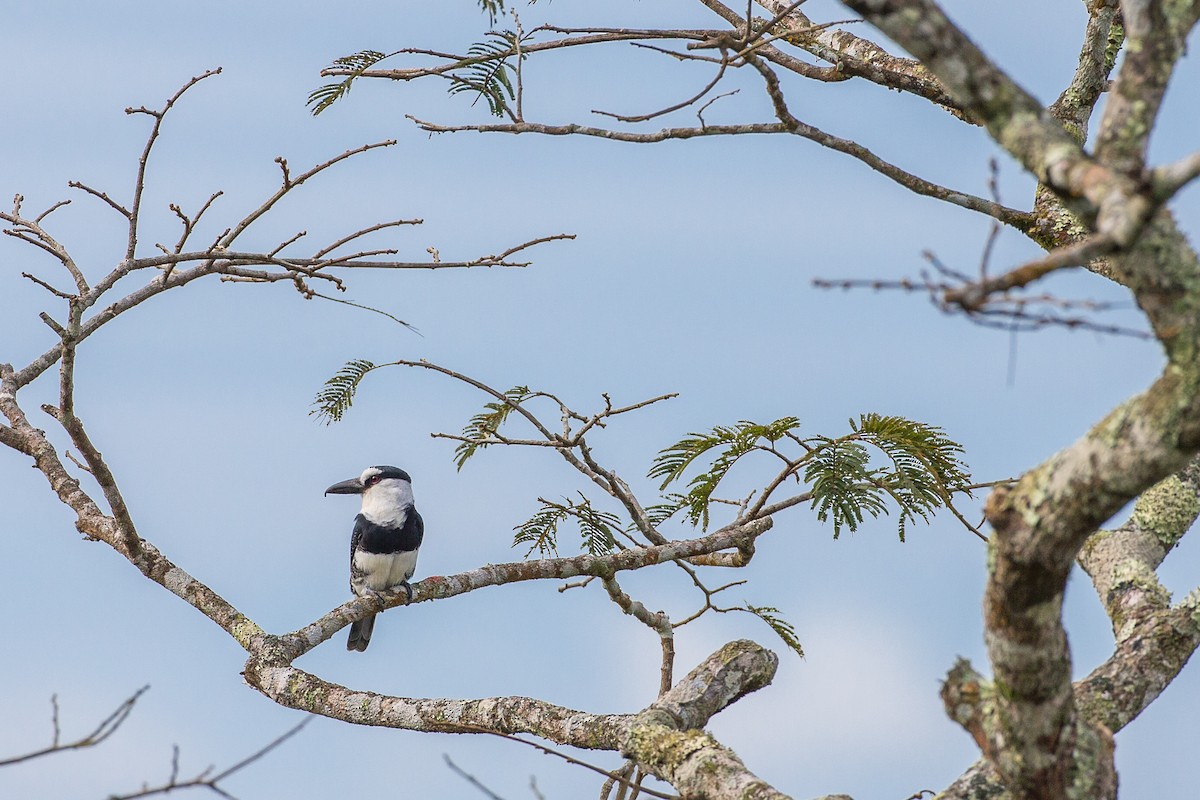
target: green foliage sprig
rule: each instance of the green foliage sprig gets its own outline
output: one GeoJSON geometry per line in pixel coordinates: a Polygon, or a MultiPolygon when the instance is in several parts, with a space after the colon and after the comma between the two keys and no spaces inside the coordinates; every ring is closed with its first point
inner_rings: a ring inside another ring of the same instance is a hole
{"type": "Polygon", "coordinates": [[[688,490],[683,496],[689,520],[706,530],[709,520],[709,507],[716,487],[741,457],[755,450],[771,450],[759,442],[764,440],[772,445],[800,425],[799,418],[786,417],[764,425],[742,420],[733,426],[718,426],[703,434],[694,433],[665,449],[656,457],[648,474],[652,478],[661,478],[660,491],[679,479],[693,462],[710,451],[719,451],[708,470],[697,475],[690,481],[688,490]]]}
{"type": "Polygon", "coordinates": [[[766,622],[785,644],[799,656],[803,659],[805,655],[793,625],[783,618],[779,609],[769,606],[756,606],[747,604],[736,609],[753,614],[766,622]]]}
{"type": "Polygon", "coordinates": [[[881,451],[890,463],[869,473],[866,478],[888,494],[900,509],[898,522],[900,540],[904,540],[906,523],[919,518],[926,522],[934,511],[949,504],[951,494],[959,491],[969,493],[970,476],[960,456],[963,452],[961,445],[949,439],[939,427],[912,421],[901,416],[861,415],[858,422],[849,421],[854,434],[881,451]]]}
{"type": "Polygon", "coordinates": [[[764,425],[742,421],[733,426],[719,426],[706,433],[693,433],[660,452],[649,471],[649,477],[662,479],[660,490],[681,479],[697,460],[712,455],[710,467],[691,478],[687,492],[653,508],[665,519],[683,508],[692,524],[707,527],[715,490],[737,461],[751,452],[763,451],[783,460],[785,465],[770,489],[790,478],[799,478],[810,485],[812,505],[820,521],[833,523],[835,539],[845,527],[853,533],[869,514],[872,518],[888,513],[889,500],[899,508],[898,533],[903,542],[908,524],[917,519],[927,520],[936,509],[949,506],[953,492],[968,492],[969,474],[960,457],[963,449],[938,427],[896,416],[865,414],[850,422],[851,434],[836,438],[817,436],[802,438],[793,433],[801,425],[796,417],[786,417],[764,425]],[[789,443],[801,452],[791,457],[780,446],[789,443]],[[872,464],[872,455],[882,456],[882,464],[872,464]]]}
{"type": "Polygon", "coordinates": [[[485,404],[483,411],[473,416],[462,432],[462,436],[470,441],[461,442],[456,448],[454,460],[459,471],[478,450],[494,443],[499,428],[518,405],[537,394],[525,386],[516,386],[504,392],[506,402],[490,402],[485,404]]]}
{"type": "Polygon", "coordinates": [[[555,503],[539,497],[542,507],[530,519],[514,528],[515,533],[513,546],[528,544],[527,559],[536,549],[540,557],[556,557],[558,544],[557,537],[559,525],[568,518],[575,519],[582,537],[583,549],[591,555],[604,555],[612,552],[616,547],[614,531],[620,527],[620,519],[614,514],[598,510],[592,506],[590,500],[580,493],[580,502],[564,497],[564,503],[555,503]]]}
{"type": "Polygon", "coordinates": [[[355,71],[341,81],[324,85],[311,92],[305,104],[311,107],[311,112],[314,116],[318,115],[342,98],[349,92],[354,81],[361,76],[366,70],[395,53],[387,54],[369,49],[336,59],[327,69],[351,69],[355,71]]]}
{"type": "Polygon", "coordinates": [[[350,361],[329,379],[318,392],[314,401],[315,408],[309,412],[327,425],[336,422],[340,422],[346,412],[352,405],[353,399],[359,385],[367,374],[378,367],[371,361],[360,359],[350,361]]]}
{"type": "Polygon", "coordinates": [[[472,104],[483,98],[494,116],[500,117],[509,111],[508,103],[515,99],[515,91],[510,77],[508,59],[518,52],[517,33],[506,31],[489,31],[484,41],[473,44],[467,50],[468,57],[459,63],[448,75],[452,83],[448,92],[453,95],[466,92],[475,94],[472,104]]]}
{"type": "Polygon", "coordinates": [[[644,509],[649,522],[656,527],[664,523],[688,505],[688,499],[686,495],[675,493],[663,494],[663,503],[650,505],[644,509]]]}

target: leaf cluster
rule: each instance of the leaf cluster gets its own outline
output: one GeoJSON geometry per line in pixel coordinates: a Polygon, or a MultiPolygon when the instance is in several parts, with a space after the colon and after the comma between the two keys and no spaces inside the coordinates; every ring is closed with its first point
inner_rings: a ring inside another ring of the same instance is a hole
{"type": "Polygon", "coordinates": [[[783,618],[779,609],[769,606],[756,606],[747,604],[737,609],[753,614],[766,622],[785,644],[799,656],[803,659],[805,655],[793,625],[783,618]]]}
{"type": "MultiPolygon", "coordinates": [[[[686,509],[690,522],[706,529],[709,522],[709,508],[714,491],[736,462],[745,455],[756,450],[774,451],[774,445],[801,425],[799,419],[794,417],[785,417],[764,425],[743,420],[732,426],[718,426],[706,433],[692,433],[680,441],[661,451],[656,457],[648,474],[652,478],[661,478],[660,491],[680,479],[692,463],[714,449],[717,453],[709,469],[693,477],[685,494],[675,496],[680,502],[676,509],[686,509]]],[[[665,512],[669,508],[669,504],[654,507],[665,512]]]]}
{"type": "Polygon", "coordinates": [[[771,488],[790,478],[808,482],[819,521],[833,523],[835,539],[845,527],[853,533],[867,516],[875,518],[888,513],[891,504],[899,508],[898,525],[900,540],[904,540],[908,523],[918,519],[927,521],[936,509],[950,505],[952,493],[968,491],[969,475],[960,457],[963,449],[938,427],[896,416],[888,416],[871,413],[850,421],[851,433],[835,438],[820,435],[802,438],[794,434],[801,424],[796,417],[785,417],[763,425],[743,420],[732,426],[718,426],[706,433],[692,433],[659,453],[648,474],[661,480],[660,490],[681,479],[700,458],[712,458],[709,467],[692,477],[685,493],[666,496],[664,504],[652,507],[657,519],[664,520],[684,509],[691,524],[707,527],[715,490],[742,457],[756,451],[768,453],[783,461],[783,467],[771,488]]]}
{"type": "Polygon", "coordinates": [[[314,116],[318,115],[342,98],[349,92],[354,81],[368,69],[392,55],[369,49],[335,59],[327,69],[350,69],[355,71],[341,81],[324,85],[311,92],[306,102],[314,116]]]}
{"type": "Polygon", "coordinates": [[[497,117],[503,116],[509,109],[508,103],[515,99],[515,93],[509,72],[510,68],[508,61],[518,50],[517,34],[511,31],[488,31],[484,41],[471,45],[467,52],[468,57],[458,63],[448,76],[451,81],[449,94],[471,93],[475,95],[472,105],[482,98],[487,102],[490,112],[497,117]]]}
{"type": "Polygon", "coordinates": [[[960,457],[963,447],[946,436],[941,428],[895,416],[867,414],[849,422],[853,433],[839,439],[826,439],[814,452],[814,457],[805,467],[804,479],[812,483],[813,505],[821,521],[833,520],[835,539],[844,525],[853,533],[867,513],[874,517],[887,513],[889,499],[899,508],[898,533],[902,542],[905,538],[907,524],[918,519],[928,522],[931,514],[939,508],[949,505],[951,493],[968,491],[969,475],[960,457]],[[871,467],[868,446],[883,455],[883,465],[871,467]]]}
{"type": "Polygon", "coordinates": [[[614,532],[620,527],[620,520],[615,514],[598,510],[592,506],[590,500],[580,493],[578,502],[566,497],[561,504],[538,498],[543,505],[530,519],[514,528],[515,533],[513,546],[529,544],[526,559],[536,550],[540,557],[556,557],[558,544],[557,537],[560,524],[572,517],[577,523],[582,539],[582,549],[592,555],[600,556],[612,553],[616,547],[614,532]]]}
{"type": "Polygon", "coordinates": [[[309,412],[327,425],[336,422],[340,422],[346,412],[351,406],[358,387],[365,376],[377,367],[373,362],[361,359],[355,359],[348,362],[326,381],[315,397],[314,404],[315,408],[309,412]]]}
{"type": "Polygon", "coordinates": [[[537,394],[525,386],[516,386],[504,392],[505,402],[487,402],[482,412],[474,415],[462,431],[462,436],[468,440],[460,443],[455,450],[454,461],[459,471],[478,450],[496,442],[496,436],[499,428],[518,405],[537,394]]]}

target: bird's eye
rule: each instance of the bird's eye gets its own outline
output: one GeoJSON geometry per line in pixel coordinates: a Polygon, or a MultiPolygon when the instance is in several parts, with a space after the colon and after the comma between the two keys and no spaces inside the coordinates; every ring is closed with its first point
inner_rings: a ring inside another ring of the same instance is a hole
{"type": "Polygon", "coordinates": [[[380,475],[374,475],[370,477],[365,482],[367,486],[373,486],[377,484],[381,479],[380,475]]]}

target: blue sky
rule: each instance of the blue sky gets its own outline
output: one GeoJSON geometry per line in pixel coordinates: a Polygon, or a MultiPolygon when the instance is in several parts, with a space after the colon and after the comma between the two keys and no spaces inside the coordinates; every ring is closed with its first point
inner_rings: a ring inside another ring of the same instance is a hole
{"type": "MultiPolygon", "coordinates": [[[[738,137],[640,147],[593,140],[460,135],[429,138],[403,117],[487,121],[440,84],[366,85],[316,120],[303,105],[330,59],[365,48],[463,48],[487,27],[473,2],[318,4],[16,2],[9,3],[0,42],[11,66],[0,130],[0,196],[24,193],[28,210],[73,196],[50,220],[89,275],[106,273],[120,257],[124,233],[116,214],[65,186],[77,179],[127,200],[148,120],[123,114],[125,106],[158,106],[190,76],[219,65],[225,73],[193,89],[168,119],[149,172],[144,250],[179,235],[167,203],[194,208],[219,188],[210,237],[276,188],[279,154],[296,170],[368,141],[397,137],[397,146],[356,159],[296,192],[247,241],[267,249],[301,229],[316,243],[382,219],[422,217],[426,224],[377,239],[415,261],[432,245],[447,259],[474,258],[540,235],[576,233],[577,241],[540,246],[529,269],[352,274],[347,298],[385,309],[419,327],[419,337],[374,314],[300,297],[286,285],[195,284],[142,306],[88,341],[80,354],[78,410],[120,480],[144,536],[271,631],[293,630],[347,599],[345,549],[355,503],[320,492],[372,463],[406,467],[428,530],[418,578],[517,558],[510,532],[546,498],[586,487],[549,453],[488,450],[456,473],[449,444],[427,434],[458,430],[486,399],[435,376],[392,370],[371,377],[344,423],[325,428],[308,415],[314,391],[347,359],[428,358],[502,388],[520,384],[556,392],[582,410],[678,390],[681,398],[620,420],[594,442],[598,455],[650,497],[654,486],[642,478],[655,452],[688,432],[741,420],[800,416],[808,433],[842,433],[848,417],[875,410],[940,424],[962,444],[979,481],[1014,476],[1074,439],[1107,410],[1151,381],[1162,361],[1155,343],[1057,330],[1011,338],[940,315],[919,296],[814,291],[812,277],[897,277],[919,273],[923,249],[973,271],[988,221],[905,192],[859,164],[799,139],[738,137]]],[[[942,788],[976,757],[975,745],[941,712],[937,683],[959,654],[985,666],[978,606],[984,577],[984,547],[948,517],[912,530],[903,545],[887,517],[839,539],[803,507],[780,519],[730,600],[780,607],[796,627],[808,658],[790,656],[764,625],[746,616],[709,617],[679,632],[679,675],[730,638],[749,637],[782,652],[776,683],[719,715],[711,728],[761,775],[797,798],[838,791],[864,798],[942,788]]],[[[0,459],[0,584],[5,718],[0,755],[35,749],[50,737],[50,695],[58,693],[65,735],[85,730],[141,685],[153,686],[123,729],[102,747],[0,771],[0,796],[92,798],[164,779],[175,742],[186,773],[238,760],[299,720],[241,683],[242,652],[218,629],[100,545],[83,542],[36,472],[9,454],[0,459]]],[[[305,668],[348,686],[415,697],[526,694],[594,712],[636,711],[653,699],[659,667],[655,637],[620,614],[597,586],[561,593],[549,584],[499,588],[384,615],[368,653],[347,655],[339,637],[301,660],[305,668]]],[[[599,788],[592,776],[510,742],[358,728],[322,719],[227,787],[241,798],[322,797],[345,789],[473,795],[441,762],[444,753],[507,798],[527,796],[530,774],[548,797],[587,796],[599,788]]],[[[793,113],[932,180],[983,194],[994,148],[983,134],[916,100],[852,82],[792,89],[793,113]]],[[[709,74],[625,47],[530,61],[526,114],[543,122],[590,121],[591,108],[633,112],[663,107],[699,89],[709,74]]],[[[986,50],[1047,102],[1069,78],[1083,14],[1078,4],[962,2],[946,6],[986,50]]],[[[1129,796],[1190,797],[1178,766],[1200,732],[1200,679],[1193,668],[1117,738],[1123,791],[1129,796]]],[[[0,243],[0,360],[21,364],[53,343],[37,312],[56,306],[20,272],[58,277],[40,254],[6,240],[0,243]]],[[[522,11],[526,24],[714,26],[698,3],[557,2],[522,11]]],[[[1193,55],[1175,78],[1152,153],[1157,162],[1193,151],[1200,70],[1193,55]]],[[[1109,653],[1109,627],[1086,579],[1072,582],[1066,612],[1079,675],[1109,653]]],[[[700,600],[667,571],[628,576],[625,588],[649,605],[683,616],[700,600]]],[[[765,120],[770,111],[755,81],[739,74],[709,120],[765,120]]],[[[1198,583],[1196,542],[1185,542],[1161,570],[1169,589],[1186,593],[1198,583]]],[[[1125,302],[1125,292],[1087,274],[1054,277],[1048,291],[1125,302]]],[[[1032,183],[1001,157],[1004,201],[1027,208],[1032,183]]],[[[1038,252],[1015,234],[1003,234],[995,263],[1012,265],[1038,252]]],[[[1196,237],[1200,194],[1194,186],[1175,201],[1184,229],[1196,237]]],[[[53,379],[26,391],[26,408],[54,399],[53,379]]],[[[810,1],[815,19],[847,18],[839,6],[810,1]]],[[[762,478],[750,465],[740,487],[762,478]]]]}

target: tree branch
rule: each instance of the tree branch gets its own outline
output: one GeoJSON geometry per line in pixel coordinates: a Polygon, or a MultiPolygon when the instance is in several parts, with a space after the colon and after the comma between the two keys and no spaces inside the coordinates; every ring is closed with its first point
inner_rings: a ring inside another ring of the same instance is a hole
{"type": "Polygon", "coordinates": [[[700,538],[676,541],[667,544],[628,548],[606,556],[585,555],[490,565],[454,575],[429,577],[412,585],[412,599],[403,591],[382,592],[378,597],[364,597],[350,600],[302,628],[279,637],[279,648],[291,659],[297,658],[331,637],[348,624],[383,610],[433,600],[445,599],[486,587],[531,580],[550,579],[562,580],[584,575],[607,577],[621,571],[638,569],[736,547],[757,538],[773,526],[770,518],[737,525],[732,525],[700,538]]]}
{"type": "Polygon", "coordinates": [[[18,756],[0,759],[0,767],[21,763],[55,753],[96,746],[104,741],[116,731],[125,721],[142,695],[148,690],[149,686],[143,686],[119,705],[114,711],[105,718],[91,731],[78,739],[65,743],[60,740],[59,711],[56,695],[51,698],[52,708],[53,737],[51,745],[45,748],[18,756]]]}
{"type": "Polygon", "coordinates": [[[213,767],[208,767],[193,778],[179,780],[179,746],[173,746],[172,766],[169,778],[163,783],[156,786],[143,785],[141,789],[131,793],[119,795],[110,795],[108,800],[137,800],[143,798],[169,794],[180,789],[205,788],[227,800],[236,800],[219,785],[221,781],[249,766],[270,753],[299,732],[311,721],[311,717],[304,720],[254,753],[222,771],[212,776],[213,767]]]}
{"type": "Polygon", "coordinates": [[[1124,173],[1090,157],[1058,121],[1044,111],[1039,102],[998,68],[931,0],[843,0],[846,6],[860,13],[925,64],[969,112],[981,120],[994,140],[1027,168],[1038,180],[1065,198],[1074,201],[1074,210],[1122,248],[1132,245],[1154,210],[1154,204],[1143,194],[1138,183],[1124,173]]]}
{"type": "Polygon", "coordinates": [[[152,129],[138,162],[132,202],[128,211],[106,197],[103,193],[98,194],[80,184],[78,188],[88,191],[106,202],[128,218],[128,234],[125,258],[129,260],[135,258],[141,202],[145,188],[146,170],[151,152],[160,132],[165,116],[179,99],[193,86],[205,79],[221,73],[221,67],[206,72],[192,78],[171,97],[167,101],[161,110],[155,111],[143,107],[126,109],[126,114],[146,114],[154,118],[152,129]]]}
{"type": "Polygon", "coordinates": [[[1146,152],[1166,88],[1179,58],[1183,55],[1187,37],[1200,16],[1200,3],[1172,3],[1161,0],[1147,0],[1143,2],[1121,2],[1122,18],[1126,40],[1123,61],[1107,100],[1095,149],[1098,160],[1115,171],[1132,175],[1140,174],[1145,166],[1146,152]]]}
{"type": "Polygon", "coordinates": [[[1022,231],[1030,229],[1034,220],[1030,214],[929,182],[886,161],[856,142],[840,138],[798,121],[793,126],[782,122],[665,128],[656,132],[621,131],[574,124],[554,125],[527,122],[467,125],[442,125],[405,115],[423,130],[433,133],[478,132],[493,132],[514,134],[535,133],[554,136],[579,135],[618,141],[645,144],[710,136],[790,133],[858,159],[874,170],[913,192],[993,217],[1022,231]]]}

